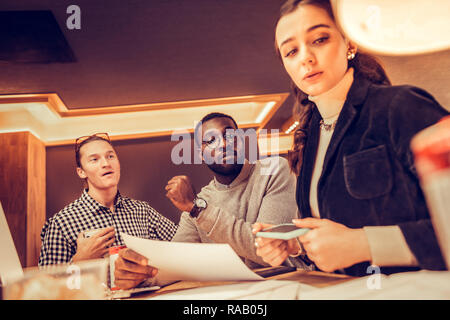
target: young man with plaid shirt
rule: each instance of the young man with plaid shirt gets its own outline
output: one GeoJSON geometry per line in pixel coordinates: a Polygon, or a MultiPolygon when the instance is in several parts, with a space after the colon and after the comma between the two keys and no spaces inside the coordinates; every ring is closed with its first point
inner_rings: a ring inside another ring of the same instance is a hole
{"type": "Polygon", "coordinates": [[[77,172],[80,178],[85,180],[87,187],[79,198],[67,206],[46,222],[41,233],[42,244],[39,262],[39,266],[73,262],[90,259],[100,258],[108,253],[109,247],[124,245],[120,232],[143,238],[171,241],[177,229],[177,225],[157,212],[147,202],[135,200],[122,196],[117,189],[120,178],[120,162],[107,134],[96,134],[77,139],[75,149],[77,168],[77,172]],[[90,232],[91,236],[87,237],[90,232]]]}

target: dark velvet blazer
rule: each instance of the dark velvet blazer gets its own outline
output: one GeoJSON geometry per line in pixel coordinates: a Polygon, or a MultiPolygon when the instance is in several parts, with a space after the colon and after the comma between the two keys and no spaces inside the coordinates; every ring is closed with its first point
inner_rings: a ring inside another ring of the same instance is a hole
{"type": "MultiPolygon", "coordinates": [[[[403,267],[381,267],[381,272],[386,274],[423,269],[438,270],[445,269],[445,263],[441,254],[415,168],[413,155],[410,149],[411,138],[419,131],[435,123],[448,113],[432,96],[422,89],[410,86],[387,86],[373,84],[356,73],[354,80],[340,114],[324,160],[323,170],[317,186],[318,201],[321,217],[343,224],[351,228],[360,228],[366,226],[377,226],[398,225],[419,264],[419,268],[403,267]]],[[[312,174],[319,141],[319,123],[322,117],[315,107],[308,131],[301,171],[297,181],[297,203],[302,217],[310,217],[309,195],[312,174]]],[[[367,271],[368,263],[361,263],[345,269],[346,274],[357,276],[371,275],[367,271]]]]}

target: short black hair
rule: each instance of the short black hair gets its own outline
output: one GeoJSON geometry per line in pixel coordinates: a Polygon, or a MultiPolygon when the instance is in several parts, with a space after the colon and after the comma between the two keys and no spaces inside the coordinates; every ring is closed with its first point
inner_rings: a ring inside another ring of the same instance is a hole
{"type": "Polygon", "coordinates": [[[197,134],[202,124],[210,120],[217,118],[227,118],[231,120],[238,130],[238,126],[235,120],[229,115],[222,113],[218,112],[214,112],[206,115],[197,123],[194,132],[194,139],[197,145],[197,146],[201,146],[201,138],[200,141],[197,137],[197,134]]]}

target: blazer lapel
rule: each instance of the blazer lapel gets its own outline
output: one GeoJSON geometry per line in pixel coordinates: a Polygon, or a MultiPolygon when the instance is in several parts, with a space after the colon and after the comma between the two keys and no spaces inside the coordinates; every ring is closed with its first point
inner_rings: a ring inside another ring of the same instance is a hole
{"type": "MultiPolygon", "coordinates": [[[[350,89],[338,120],[331,140],[325,156],[322,173],[319,182],[319,186],[328,166],[345,134],[358,113],[358,106],[364,103],[366,97],[371,83],[357,74],[355,74],[355,79],[350,89]]],[[[302,217],[306,217],[311,216],[311,212],[309,202],[310,191],[312,175],[314,168],[319,140],[320,132],[320,123],[321,117],[316,107],[314,108],[309,129],[303,156],[303,161],[300,174],[297,181],[297,203],[302,217]]]]}

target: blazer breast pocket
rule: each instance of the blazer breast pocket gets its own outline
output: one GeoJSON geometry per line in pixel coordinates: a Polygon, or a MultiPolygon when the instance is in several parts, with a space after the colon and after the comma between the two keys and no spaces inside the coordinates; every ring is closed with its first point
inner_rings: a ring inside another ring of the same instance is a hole
{"type": "Polygon", "coordinates": [[[365,150],[349,155],[344,156],[343,162],[345,183],[347,190],[351,196],[357,199],[369,199],[378,197],[388,193],[391,191],[393,184],[393,179],[392,168],[385,145],[381,145],[376,147],[365,150]]]}

